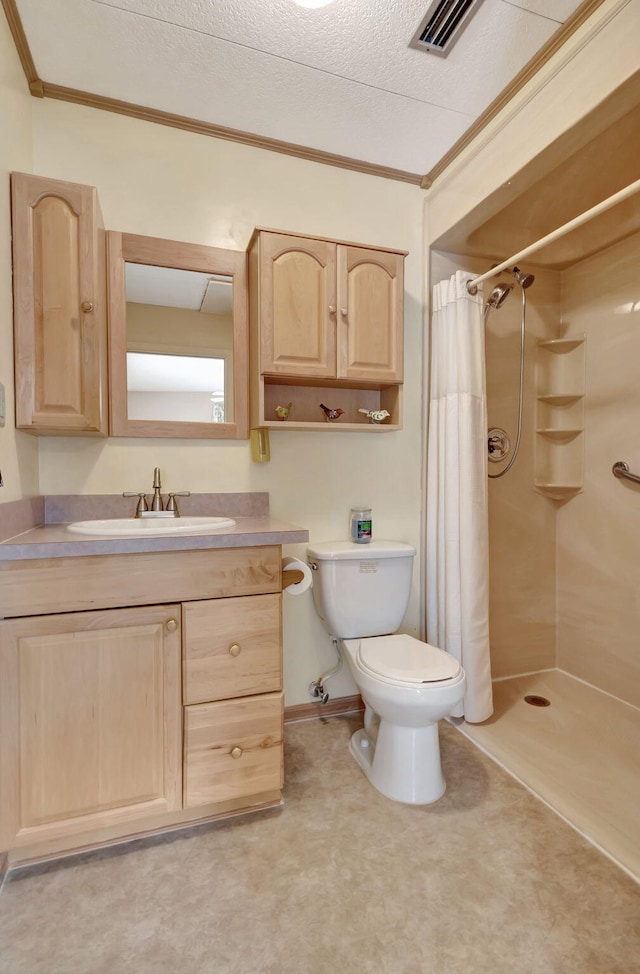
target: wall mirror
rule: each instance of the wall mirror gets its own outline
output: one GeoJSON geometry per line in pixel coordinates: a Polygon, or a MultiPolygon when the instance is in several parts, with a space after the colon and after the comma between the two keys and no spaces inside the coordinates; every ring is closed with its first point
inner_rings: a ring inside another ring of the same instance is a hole
{"type": "Polygon", "coordinates": [[[240,252],[110,231],[107,235],[109,285],[110,433],[119,436],[210,438],[248,438],[248,344],[246,254],[240,252]]]}

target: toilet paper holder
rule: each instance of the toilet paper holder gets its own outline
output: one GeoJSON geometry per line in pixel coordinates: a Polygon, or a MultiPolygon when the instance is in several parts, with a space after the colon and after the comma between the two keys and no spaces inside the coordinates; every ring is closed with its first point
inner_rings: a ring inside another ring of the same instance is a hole
{"type": "Polygon", "coordinates": [[[294,584],[301,582],[305,577],[303,571],[296,569],[290,569],[290,570],[282,572],[282,588],[284,589],[294,584]]]}
{"type": "Polygon", "coordinates": [[[287,592],[290,595],[298,595],[307,591],[313,585],[310,567],[299,558],[291,557],[286,557],[282,559],[281,568],[282,590],[287,592]]]}

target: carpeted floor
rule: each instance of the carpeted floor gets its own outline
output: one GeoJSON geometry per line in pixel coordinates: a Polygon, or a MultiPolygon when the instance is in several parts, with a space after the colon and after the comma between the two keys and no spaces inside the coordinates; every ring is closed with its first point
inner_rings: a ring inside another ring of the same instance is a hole
{"type": "Polygon", "coordinates": [[[349,735],[360,724],[357,716],[294,723],[286,726],[286,787],[284,808],[10,873],[0,898],[0,971],[7,974],[347,974],[636,974],[640,969],[640,887],[453,728],[441,722],[443,764],[449,790],[435,806],[409,807],[386,800],[370,786],[347,751],[349,735]]]}

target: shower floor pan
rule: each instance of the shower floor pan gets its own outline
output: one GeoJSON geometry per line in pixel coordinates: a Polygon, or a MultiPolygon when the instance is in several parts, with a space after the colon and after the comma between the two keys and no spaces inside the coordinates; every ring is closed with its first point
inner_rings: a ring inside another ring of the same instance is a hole
{"type": "Polygon", "coordinates": [[[476,725],[459,722],[458,729],[559,814],[592,843],[640,882],[640,710],[606,694],[559,670],[549,670],[530,675],[496,681],[493,685],[495,714],[488,722],[476,725]],[[523,700],[526,695],[540,696],[550,700],[550,706],[531,706],[523,700]]]}

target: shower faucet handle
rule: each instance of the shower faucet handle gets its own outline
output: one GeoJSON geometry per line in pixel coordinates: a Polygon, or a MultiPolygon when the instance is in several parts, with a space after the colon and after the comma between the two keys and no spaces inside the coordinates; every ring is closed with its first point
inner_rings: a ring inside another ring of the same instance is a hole
{"type": "Polygon", "coordinates": [[[506,457],[510,449],[510,440],[507,433],[503,429],[497,428],[491,428],[488,433],[488,451],[489,455],[488,459],[492,462],[500,462],[506,457]]]}

